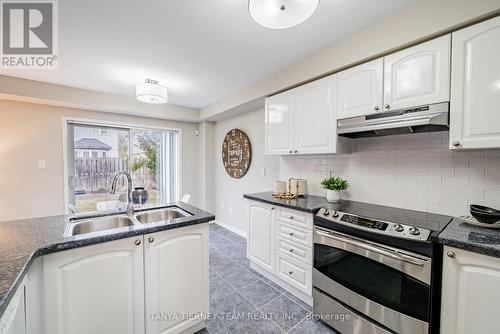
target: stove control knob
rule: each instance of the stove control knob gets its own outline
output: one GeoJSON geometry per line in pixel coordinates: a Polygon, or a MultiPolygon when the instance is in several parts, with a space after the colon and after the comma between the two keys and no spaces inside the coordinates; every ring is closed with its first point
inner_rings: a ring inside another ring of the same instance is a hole
{"type": "Polygon", "coordinates": [[[336,209],[332,215],[332,217],[336,218],[340,216],[339,215],[337,211],[336,209]]]}
{"type": "Polygon", "coordinates": [[[399,224],[395,224],[393,228],[394,228],[394,230],[398,232],[402,232],[404,229],[403,225],[399,224]]]}
{"type": "Polygon", "coordinates": [[[324,209],[323,215],[326,216],[328,216],[330,213],[328,209],[324,209]]]}
{"type": "Polygon", "coordinates": [[[409,230],[410,234],[414,235],[418,235],[420,234],[420,230],[416,227],[411,227],[409,230]]]}

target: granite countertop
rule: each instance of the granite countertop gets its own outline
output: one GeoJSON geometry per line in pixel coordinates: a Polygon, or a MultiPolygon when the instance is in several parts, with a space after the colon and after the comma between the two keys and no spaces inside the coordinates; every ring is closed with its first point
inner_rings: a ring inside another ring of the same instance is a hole
{"type": "Polygon", "coordinates": [[[405,224],[428,229],[432,231],[431,240],[434,240],[438,235],[452,219],[450,216],[386,206],[347,200],[343,200],[339,203],[332,203],[327,201],[325,197],[309,195],[292,200],[285,200],[272,197],[272,192],[261,192],[263,193],[245,194],[245,198],[270,204],[314,214],[321,208],[326,208],[329,210],[337,210],[375,219],[405,224]]]}
{"type": "MultiPolygon", "coordinates": [[[[0,222],[0,317],[1,317],[18,286],[24,277],[34,259],[42,255],[79,247],[130,237],[171,229],[208,222],[215,219],[214,215],[182,202],[165,203],[141,207],[140,211],[171,206],[176,206],[193,215],[172,220],[154,223],[135,225],[117,230],[109,230],[68,237],[63,236],[70,215],[64,215],[4,222],[0,222]]],[[[98,215],[123,213],[123,211],[115,210],[108,210],[98,215]]]]}
{"type": "Polygon", "coordinates": [[[265,192],[249,194],[244,194],[243,197],[249,199],[280,206],[309,213],[314,213],[322,208],[332,204],[328,202],[325,197],[312,195],[308,195],[291,200],[274,198],[271,191],[268,192],[265,192]]]}
{"type": "Polygon", "coordinates": [[[478,227],[464,223],[459,218],[454,218],[452,222],[438,235],[438,242],[442,244],[474,252],[496,257],[500,257],[500,230],[487,228],[478,227]]]}

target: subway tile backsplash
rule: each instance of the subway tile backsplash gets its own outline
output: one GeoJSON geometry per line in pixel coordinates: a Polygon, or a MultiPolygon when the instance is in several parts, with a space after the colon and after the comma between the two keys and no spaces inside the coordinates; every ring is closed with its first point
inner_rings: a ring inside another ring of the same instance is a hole
{"type": "Polygon", "coordinates": [[[322,155],[281,157],[280,162],[280,179],[284,180],[291,176],[308,179],[308,193],[325,196],[325,192],[319,185],[322,178],[331,173],[348,179],[351,188],[343,194],[343,198],[377,204],[458,216],[467,214],[469,203],[482,204],[500,209],[500,150],[484,150],[463,152],[449,151],[448,146],[449,132],[429,133],[372,138],[354,139],[352,143],[352,153],[343,155],[322,155]]]}

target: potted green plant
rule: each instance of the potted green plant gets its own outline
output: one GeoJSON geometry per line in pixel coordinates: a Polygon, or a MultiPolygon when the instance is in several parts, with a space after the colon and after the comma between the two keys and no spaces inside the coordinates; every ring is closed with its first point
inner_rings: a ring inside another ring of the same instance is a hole
{"type": "Polygon", "coordinates": [[[330,176],[325,178],[321,182],[321,186],[327,190],[327,201],[332,202],[340,202],[340,191],[347,189],[349,185],[348,181],[340,177],[336,176],[330,176]]]}

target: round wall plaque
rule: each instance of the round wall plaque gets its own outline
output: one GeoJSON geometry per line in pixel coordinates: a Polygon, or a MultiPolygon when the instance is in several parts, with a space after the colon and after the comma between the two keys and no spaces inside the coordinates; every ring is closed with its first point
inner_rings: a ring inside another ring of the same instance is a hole
{"type": "Polygon", "coordinates": [[[244,132],[238,129],[232,129],[225,136],[222,147],[222,159],[226,171],[232,178],[240,178],[244,176],[248,170],[250,165],[252,152],[249,138],[244,132]]]}

